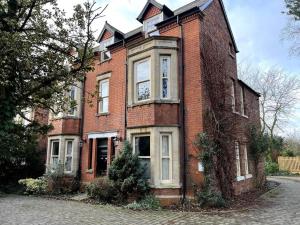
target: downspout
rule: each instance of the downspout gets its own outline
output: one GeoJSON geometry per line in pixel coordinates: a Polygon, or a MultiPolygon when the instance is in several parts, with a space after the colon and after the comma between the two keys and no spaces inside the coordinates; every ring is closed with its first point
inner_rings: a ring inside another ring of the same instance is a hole
{"type": "Polygon", "coordinates": [[[79,166],[77,176],[80,182],[81,180],[81,164],[83,144],[83,132],[84,120],[84,116],[85,98],[85,91],[86,75],[84,75],[82,90],[82,93],[81,98],[82,96],[81,103],[81,111],[80,128],[80,137],[79,160],[79,166]]]}
{"type": "MultiPolygon", "coordinates": [[[[124,130],[124,138],[127,139],[127,112],[128,96],[128,67],[127,55],[127,50],[126,48],[125,70],[125,105],[124,110],[125,108],[125,113],[124,130]]],[[[125,42],[123,39],[123,46],[125,49],[125,42]]]]}
{"type": "Polygon", "coordinates": [[[182,25],[179,21],[179,16],[177,16],[177,24],[179,25],[180,33],[180,38],[179,55],[180,53],[179,62],[179,76],[180,94],[179,98],[180,98],[180,105],[179,111],[180,111],[179,115],[180,131],[180,146],[181,150],[182,180],[182,202],[184,203],[186,199],[186,191],[187,187],[186,183],[186,158],[185,137],[185,122],[184,91],[184,48],[183,37],[184,37],[182,25]]]}

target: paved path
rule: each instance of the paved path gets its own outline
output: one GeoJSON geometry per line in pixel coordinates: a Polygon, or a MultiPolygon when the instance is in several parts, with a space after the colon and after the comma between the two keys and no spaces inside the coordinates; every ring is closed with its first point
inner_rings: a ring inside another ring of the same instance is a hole
{"type": "Polygon", "coordinates": [[[120,208],[111,206],[91,205],[78,202],[71,202],[58,200],[46,199],[36,197],[16,196],[11,195],[0,198],[0,225],[7,225],[61,225],[66,224],[75,225],[104,224],[139,224],[143,225],[152,224],[238,224],[269,224],[274,225],[279,224],[290,225],[300,225],[300,182],[285,179],[271,178],[273,180],[281,182],[280,187],[265,195],[266,206],[241,212],[230,212],[215,214],[210,214],[191,212],[174,212],[166,211],[154,212],[144,211],[140,212],[127,210],[120,208]]]}

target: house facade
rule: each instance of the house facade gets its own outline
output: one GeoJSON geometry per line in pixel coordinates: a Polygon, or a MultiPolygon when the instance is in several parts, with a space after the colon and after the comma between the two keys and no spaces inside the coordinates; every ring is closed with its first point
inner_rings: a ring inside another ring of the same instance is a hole
{"type": "Polygon", "coordinates": [[[248,142],[245,125],[253,124],[259,126],[259,94],[237,78],[236,52],[238,52],[223,5],[222,0],[197,0],[174,10],[153,0],[148,0],[137,18],[142,26],[126,34],[106,22],[97,40],[99,45],[95,50],[94,71],[87,73],[83,82],[74,86],[68,94],[78,105],[70,111],[54,117],[50,117],[49,121],[55,127],[48,135],[47,165],[52,166],[63,165],[66,176],[79,176],[83,185],[98,177],[106,176],[111,162],[121,150],[126,139],[132,144],[134,152],[138,154],[141,161],[146,167],[146,173],[153,191],[157,197],[168,202],[178,201],[184,196],[193,198],[193,186],[203,184],[203,167],[198,157],[198,151],[193,143],[198,133],[205,132],[205,112],[206,104],[203,61],[206,57],[202,50],[204,33],[209,34],[211,41],[227,51],[224,55],[230,86],[228,91],[233,113],[240,126],[236,129],[236,137],[232,141],[232,149],[236,152],[232,167],[235,174],[233,185],[236,194],[250,190],[254,184],[254,166],[247,150],[248,142]],[[91,93],[97,93],[98,98],[93,98],[91,93]]]}

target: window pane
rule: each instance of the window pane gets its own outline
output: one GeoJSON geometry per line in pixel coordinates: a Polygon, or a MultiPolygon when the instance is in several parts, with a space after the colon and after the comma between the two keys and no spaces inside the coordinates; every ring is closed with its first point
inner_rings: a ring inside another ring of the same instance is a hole
{"type": "Polygon", "coordinates": [[[58,158],[56,157],[52,157],[52,165],[55,169],[57,167],[58,163],[58,158]]]}
{"type": "Polygon", "coordinates": [[[72,87],[69,94],[70,98],[70,100],[74,100],[75,98],[75,89],[76,88],[72,87]]]}
{"type": "Polygon", "coordinates": [[[66,157],[65,168],[66,171],[71,171],[72,157],[66,157]]]}
{"type": "Polygon", "coordinates": [[[169,166],[170,160],[168,159],[162,159],[162,180],[168,180],[170,179],[169,174],[169,166]]]}
{"type": "Polygon", "coordinates": [[[144,82],[137,84],[138,100],[142,100],[149,99],[150,97],[150,81],[145,81],[147,82],[144,82]]]}
{"type": "Polygon", "coordinates": [[[136,71],[136,76],[137,82],[148,80],[149,80],[149,60],[146,60],[142,62],[137,62],[136,71]]]}
{"type": "Polygon", "coordinates": [[[169,58],[162,58],[162,62],[160,63],[162,63],[161,67],[162,77],[168,77],[169,69],[169,58]]]}
{"type": "Polygon", "coordinates": [[[109,94],[109,88],[108,81],[103,81],[105,82],[101,82],[100,86],[101,84],[101,97],[107,97],[109,94]]]}
{"type": "Polygon", "coordinates": [[[52,155],[58,155],[59,153],[59,142],[55,141],[56,142],[52,142],[52,155]]]}
{"type": "Polygon", "coordinates": [[[108,112],[108,98],[106,97],[107,98],[102,98],[102,103],[101,101],[102,107],[101,112],[108,112]]]}
{"type": "Polygon", "coordinates": [[[150,156],[150,136],[142,136],[140,137],[136,137],[135,140],[135,146],[136,154],[138,154],[140,156],[150,156]]]}
{"type": "Polygon", "coordinates": [[[166,156],[169,157],[169,136],[162,136],[162,156],[166,156]]]}
{"type": "Polygon", "coordinates": [[[163,78],[162,81],[162,97],[164,98],[168,97],[168,79],[167,78],[163,78]]]}
{"type": "Polygon", "coordinates": [[[71,155],[72,153],[72,141],[68,141],[67,144],[67,155],[71,155]]]}
{"type": "Polygon", "coordinates": [[[161,21],[161,15],[156,15],[158,16],[155,16],[145,21],[145,31],[147,32],[152,31],[156,29],[156,26],[155,25],[161,21]]]}
{"type": "Polygon", "coordinates": [[[142,166],[143,166],[145,170],[144,174],[144,178],[149,179],[151,178],[151,168],[150,159],[146,159],[140,158],[140,162],[142,166]]]}

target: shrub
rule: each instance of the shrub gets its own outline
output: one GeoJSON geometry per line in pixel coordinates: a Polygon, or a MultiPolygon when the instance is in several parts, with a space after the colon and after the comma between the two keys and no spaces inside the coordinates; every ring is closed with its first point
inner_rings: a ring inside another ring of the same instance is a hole
{"type": "Polygon", "coordinates": [[[221,193],[217,193],[212,191],[206,190],[202,190],[204,191],[198,191],[196,194],[196,198],[201,208],[202,207],[207,207],[218,208],[222,208],[227,206],[227,204],[225,200],[222,196],[221,193]]]}
{"type": "Polygon", "coordinates": [[[287,150],[283,151],[282,156],[287,157],[295,157],[295,153],[291,150],[289,149],[285,149],[287,150]]]}
{"type": "Polygon", "coordinates": [[[268,160],[265,164],[265,171],[266,175],[273,175],[279,172],[279,165],[277,163],[269,161],[268,160]]]}
{"type": "Polygon", "coordinates": [[[125,145],[122,151],[115,159],[112,163],[109,170],[109,178],[112,182],[114,188],[118,191],[119,200],[123,202],[128,200],[128,195],[134,193],[138,197],[142,197],[149,192],[150,188],[148,182],[146,178],[144,178],[144,174],[145,168],[141,164],[139,160],[138,156],[132,153],[132,149],[129,143],[125,141],[125,145]]]}
{"type": "Polygon", "coordinates": [[[99,178],[92,181],[88,186],[87,184],[86,190],[88,194],[88,196],[94,199],[104,203],[110,203],[117,199],[117,192],[110,181],[106,178],[99,178]]]}
{"type": "Polygon", "coordinates": [[[129,204],[125,206],[125,208],[135,210],[160,210],[161,208],[159,200],[152,195],[146,195],[144,198],[137,202],[138,201],[134,201],[134,202],[129,204]]]}
{"type": "Polygon", "coordinates": [[[38,195],[43,194],[47,192],[47,180],[43,177],[39,177],[41,178],[34,179],[30,178],[26,179],[23,179],[19,180],[19,184],[23,185],[25,189],[25,193],[28,194],[36,194],[38,195]]]}

